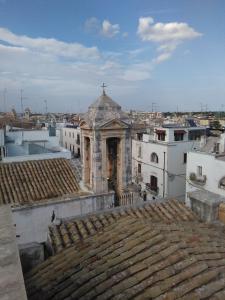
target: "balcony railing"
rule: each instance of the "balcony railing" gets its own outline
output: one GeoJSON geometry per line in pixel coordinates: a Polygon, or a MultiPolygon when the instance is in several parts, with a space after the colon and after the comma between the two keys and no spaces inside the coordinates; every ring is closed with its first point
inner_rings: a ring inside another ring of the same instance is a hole
{"type": "Polygon", "coordinates": [[[195,173],[190,173],[189,178],[191,181],[199,185],[203,185],[205,184],[207,179],[206,176],[207,175],[198,175],[195,173]]]}
{"type": "Polygon", "coordinates": [[[155,195],[157,195],[159,191],[159,188],[150,184],[151,183],[146,183],[146,190],[155,195]]]}

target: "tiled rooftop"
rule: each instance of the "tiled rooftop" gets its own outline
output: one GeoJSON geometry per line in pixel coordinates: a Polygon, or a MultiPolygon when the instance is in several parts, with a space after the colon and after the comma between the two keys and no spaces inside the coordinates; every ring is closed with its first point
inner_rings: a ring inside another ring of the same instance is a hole
{"type": "MultiPolygon", "coordinates": [[[[223,227],[217,227],[211,224],[201,223],[195,218],[190,217],[185,214],[186,209],[181,207],[172,213],[171,206],[163,209],[159,203],[157,212],[150,209],[143,208],[145,212],[137,210],[130,214],[126,213],[124,217],[115,218],[111,215],[113,222],[95,234],[84,239],[65,249],[38,266],[25,276],[25,281],[28,295],[28,299],[37,300],[55,299],[60,300],[85,299],[155,299],[159,300],[164,299],[170,300],[175,299],[218,299],[225,299],[225,235],[223,227]]],[[[107,214],[105,221],[109,218],[107,214]]]]}
{"type": "Polygon", "coordinates": [[[59,159],[52,159],[35,161],[31,161],[12,163],[0,163],[0,204],[22,205],[31,204],[37,201],[61,196],[69,194],[73,194],[79,192],[79,186],[72,168],[66,159],[61,158],[59,159]]]}
{"type": "Polygon", "coordinates": [[[168,223],[176,221],[188,221],[197,220],[197,217],[193,214],[191,210],[181,203],[176,200],[171,200],[164,203],[156,203],[152,204],[146,203],[137,207],[125,207],[111,210],[107,212],[95,213],[84,217],[65,220],[59,225],[54,225],[49,228],[49,235],[54,252],[56,253],[69,246],[74,243],[78,243],[80,241],[91,235],[95,234],[103,229],[107,226],[111,224],[115,223],[115,221],[125,216],[131,216],[137,218],[146,218],[153,222],[164,222],[168,223]]]}

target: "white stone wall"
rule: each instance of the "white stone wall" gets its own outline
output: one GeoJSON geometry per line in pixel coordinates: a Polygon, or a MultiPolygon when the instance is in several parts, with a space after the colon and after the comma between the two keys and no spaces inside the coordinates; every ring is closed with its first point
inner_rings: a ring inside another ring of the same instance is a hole
{"type": "MultiPolygon", "coordinates": [[[[81,132],[79,127],[75,128],[69,128],[65,127],[63,128],[62,129],[62,135],[63,147],[64,147],[69,150],[73,153],[73,151],[75,155],[76,154],[78,153],[78,149],[81,149],[81,145],[78,145],[77,142],[77,137],[79,134],[80,138],[80,144],[81,142],[81,132]]],[[[80,151],[81,153],[81,150],[80,151]]]]}
{"type": "Polygon", "coordinates": [[[2,145],[3,147],[5,143],[4,134],[4,130],[2,129],[0,129],[0,148],[2,145]]]}
{"type": "Polygon", "coordinates": [[[55,152],[38,154],[26,155],[14,156],[6,157],[2,158],[2,162],[6,163],[9,162],[17,162],[33,160],[53,159],[58,158],[62,158],[71,159],[71,152],[65,149],[61,149],[61,151],[59,152],[55,152]]]}
{"type": "Polygon", "coordinates": [[[106,193],[108,194],[93,195],[83,196],[72,199],[68,199],[52,200],[46,201],[40,204],[34,204],[31,206],[14,208],[12,209],[13,217],[13,221],[16,226],[17,242],[19,244],[23,244],[36,242],[41,243],[46,241],[48,232],[48,226],[51,225],[51,219],[52,213],[54,210],[56,218],[66,218],[84,215],[93,212],[110,208],[113,206],[114,200],[114,193],[106,193]]]}
{"type": "Polygon", "coordinates": [[[185,198],[185,183],[186,165],[184,162],[184,153],[186,153],[190,150],[194,148],[199,148],[200,142],[198,141],[182,141],[170,143],[163,142],[149,141],[146,134],[143,141],[132,140],[132,179],[134,182],[137,171],[139,161],[142,166],[142,189],[145,189],[145,184],[150,182],[150,176],[152,175],[158,178],[158,189],[159,187],[158,197],[177,197],[181,197],[185,198]],[[158,155],[159,162],[157,163],[151,162],[151,153],[154,152],[158,155]],[[138,158],[139,154],[139,149],[140,145],[142,149],[141,152],[142,156],[138,158]],[[165,153],[165,173],[164,170],[164,151],[165,153]],[[163,176],[166,180],[164,182],[163,176]]]}
{"type": "MultiPolygon", "coordinates": [[[[215,155],[201,152],[189,152],[187,157],[186,184],[186,193],[191,192],[197,190],[204,190],[221,195],[221,196],[225,196],[225,190],[220,188],[219,187],[219,182],[221,178],[225,176],[225,161],[216,158],[215,155]],[[206,182],[203,186],[196,184],[190,180],[190,173],[194,173],[197,174],[197,167],[202,165],[202,175],[206,175],[206,182]]],[[[190,200],[186,194],[186,204],[190,207],[190,200]]]]}
{"type": "Polygon", "coordinates": [[[8,140],[16,142],[14,143],[19,145],[23,142],[21,141],[27,141],[32,142],[41,141],[45,140],[46,142],[45,143],[46,147],[55,147],[59,146],[60,135],[60,131],[58,130],[56,130],[56,136],[49,136],[49,131],[44,129],[42,130],[24,130],[23,132],[21,131],[7,131],[6,134],[8,140]]]}

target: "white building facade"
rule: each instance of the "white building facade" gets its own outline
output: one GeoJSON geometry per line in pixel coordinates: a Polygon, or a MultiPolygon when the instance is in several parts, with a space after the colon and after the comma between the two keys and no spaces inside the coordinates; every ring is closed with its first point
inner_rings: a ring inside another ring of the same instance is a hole
{"type": "Polygon", "coordinates": [[[5,134],[4,129],[1,129],[0,127],[0,159],[5,156],[5,134]]]}
{"type": "Polygon", "coordinates": [[[205,135],[205,130],[201,127],[159,127],[155,128],[153,134],[144,134],[142,140],[132,140],[132,176],[133,182],[140,183],[142,191],[147,191],[147,199],[170,197],[179,197],[183,199],[185,198],[185,182],[186,170],[187,152],[193,149],[199,149],[201,142],[201,137],[205,135]]]}
{"type": "Polygon", "coordinates": [[[74,125],[66,125],[66,127],[63,127],[62,130],[62,139],[63,147],[71,151],[71,154],[75,156],[76,157],[80,157],[81,152],[80,137],[80,127],[78,127],[74,125]]]}
{"type": "Polygon", "coordinates": [[[220,138],[209,147],[206,149],[209,151],[192,151],[188,152],[187,157],[186,183],[186,205],[191,206],[191,199],[193,192],[197,191],[201,192],[202,195],[208,193],[213,193],[223,197],[225,197],[225,138],[225,134],[222,134],[220,138]]]}
{"type": "Polygon", "coordinates": [[[32,160],[37,160],[53,158],[62,158],[71,159],[71,153],[66,149],[60,146],[59,141],[60,135],[60,131],[51,128],[39,130],[21,130],[10,129],[10,127],[7,127],[4,137],[0,141],[4,142],[4,146],[0,147],[1,151],[0,153],[2,162],[12,162],[32,160]]]}

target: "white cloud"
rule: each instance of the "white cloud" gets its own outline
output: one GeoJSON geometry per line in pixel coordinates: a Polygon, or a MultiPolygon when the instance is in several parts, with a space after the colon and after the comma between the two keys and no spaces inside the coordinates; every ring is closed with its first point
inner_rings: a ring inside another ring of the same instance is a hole
{"type": "Polygon", "coordinates": [[[154,43],[158,45],[157,49],[160,53],[157,58],[152,61],[155,63],[160,63],[170,58],[178,45],[187,40],[191,40],[195,38],[200,37],[202,34],[196,31],[186,23],[181,22],[181,23],[176,22],[166,23],[154,23],[154,19],[151,17],[139,17],[139,23],[137,33],[143,41],[149,41],[154,43]]]}
{"type": "Polygon", "coordinates": [[[99,33],[101,26],[100,22],[97,18],[93,17],[90,18],[85,21],[84,27],[87,32],[94,33],[99,33]]]}
{"type": "MultiPolygon", "coordinates": [[[[110,21],[105,19],[101,24],[100,20],[95,17],[91,17],[85,21],[84,27],[87,32],[96,34],[100,34],[108,38],[111,38],[120,33],[120,28],[119,24],[111,24],[110,21]]],[[[127,37],[129,33],[125,32],[121,35],[124,37],[127,37]]]]}
{"type": "Polygon", "coordinates": [[[153,63],[157,64],[162,63],[162,62],[167,60],[171,57],[172,53],[173,52],[165,52],[161,54],[160,54],[155,58],[153,59],[153,63]]]}
{"type": "Polygon", "coordinates": [[[68,43],[57,40],[53,38],[32,38],[22,35],[24,36],[17,35],[8,30],[4,28],[0,28],[0,40],[14,46],[21,47],[42,53],[63,57],[70,59],[99,59],[99,52],[97,47],[89,47],[91,48],[86,47],[81,44],[77,43],[68,43]]]}
{"type": "Polygon", "coordinates": [[[114,25],[109,22],[108,20],[104,20],[102,23],[102,27],[101,31],[102,35],[106,36],[104,37],[108,37],[110,38],[116,35],[120,32],[120,28],[119,24],[114,24],[114,25]]]}
{"type": "Polygon", "coordinates": [[[149,17],[141,17],[139,20],[138,33],[142,40],[147,41],[151,41],[159,43],[164,43],[170,41],[181,42],[188,39],[192,39],[201,36],[201,34],[197,32],[191,27],[186,23],[179,23],[175,22],[167,23],[155,23],[154,25],[154,21],[153,18],[149,17]]]}
{"type": "Polygon", "coordinates": [[[118,87],[126,87],[126,93],[130,93],[129,89],[134,89],[138,82],[149,78],[151,70],[146,64],[134,64],[133,59],[129,59],[127,52],[119,53],[94,51],[90,48],[81,45],[81,49],[88,52],[84,55],[77,50],[76,55],[71,52],[70,44],[57,40],[40,38],[36,39],[26,36],[22,36],[16,35],[8,30],[0,28],[0,91],[7,87],[8,93],[8,108],[13,105],[19,110],[19,89],[24,89],[26,99],[24,104],[36,110],[43,110],[43,101],[40,99],[47,99],[50,110],[67,111],[66,103],[70,103],[69,111],[77,109],[76,104],[78,100],[84,108],[83,111],[87,108],[88,101],[92,101],[96,94],[101,91],[100,86],[102,81],[107,82],[111,88],[116,87],[117,90],[124,90],[118,87]],[[60,48],[63,45],[70,50],[61,52],[60,48]],[[101,59],[90,59],[90,57],[95,58],[101,57],[101,59]],[[54,45],[58,49],[53,49],[54,45]],[[86,55],[90,52],[90,55],[86,55]]]}
{"type": "Polygon", "coordinates": [[[121,76],[121,78],[127,81],[140,81],[145,80],[151,78],[152,63],[140,63],[138,64],[134,64],[126,68],[123,72],[121,76]]]}

